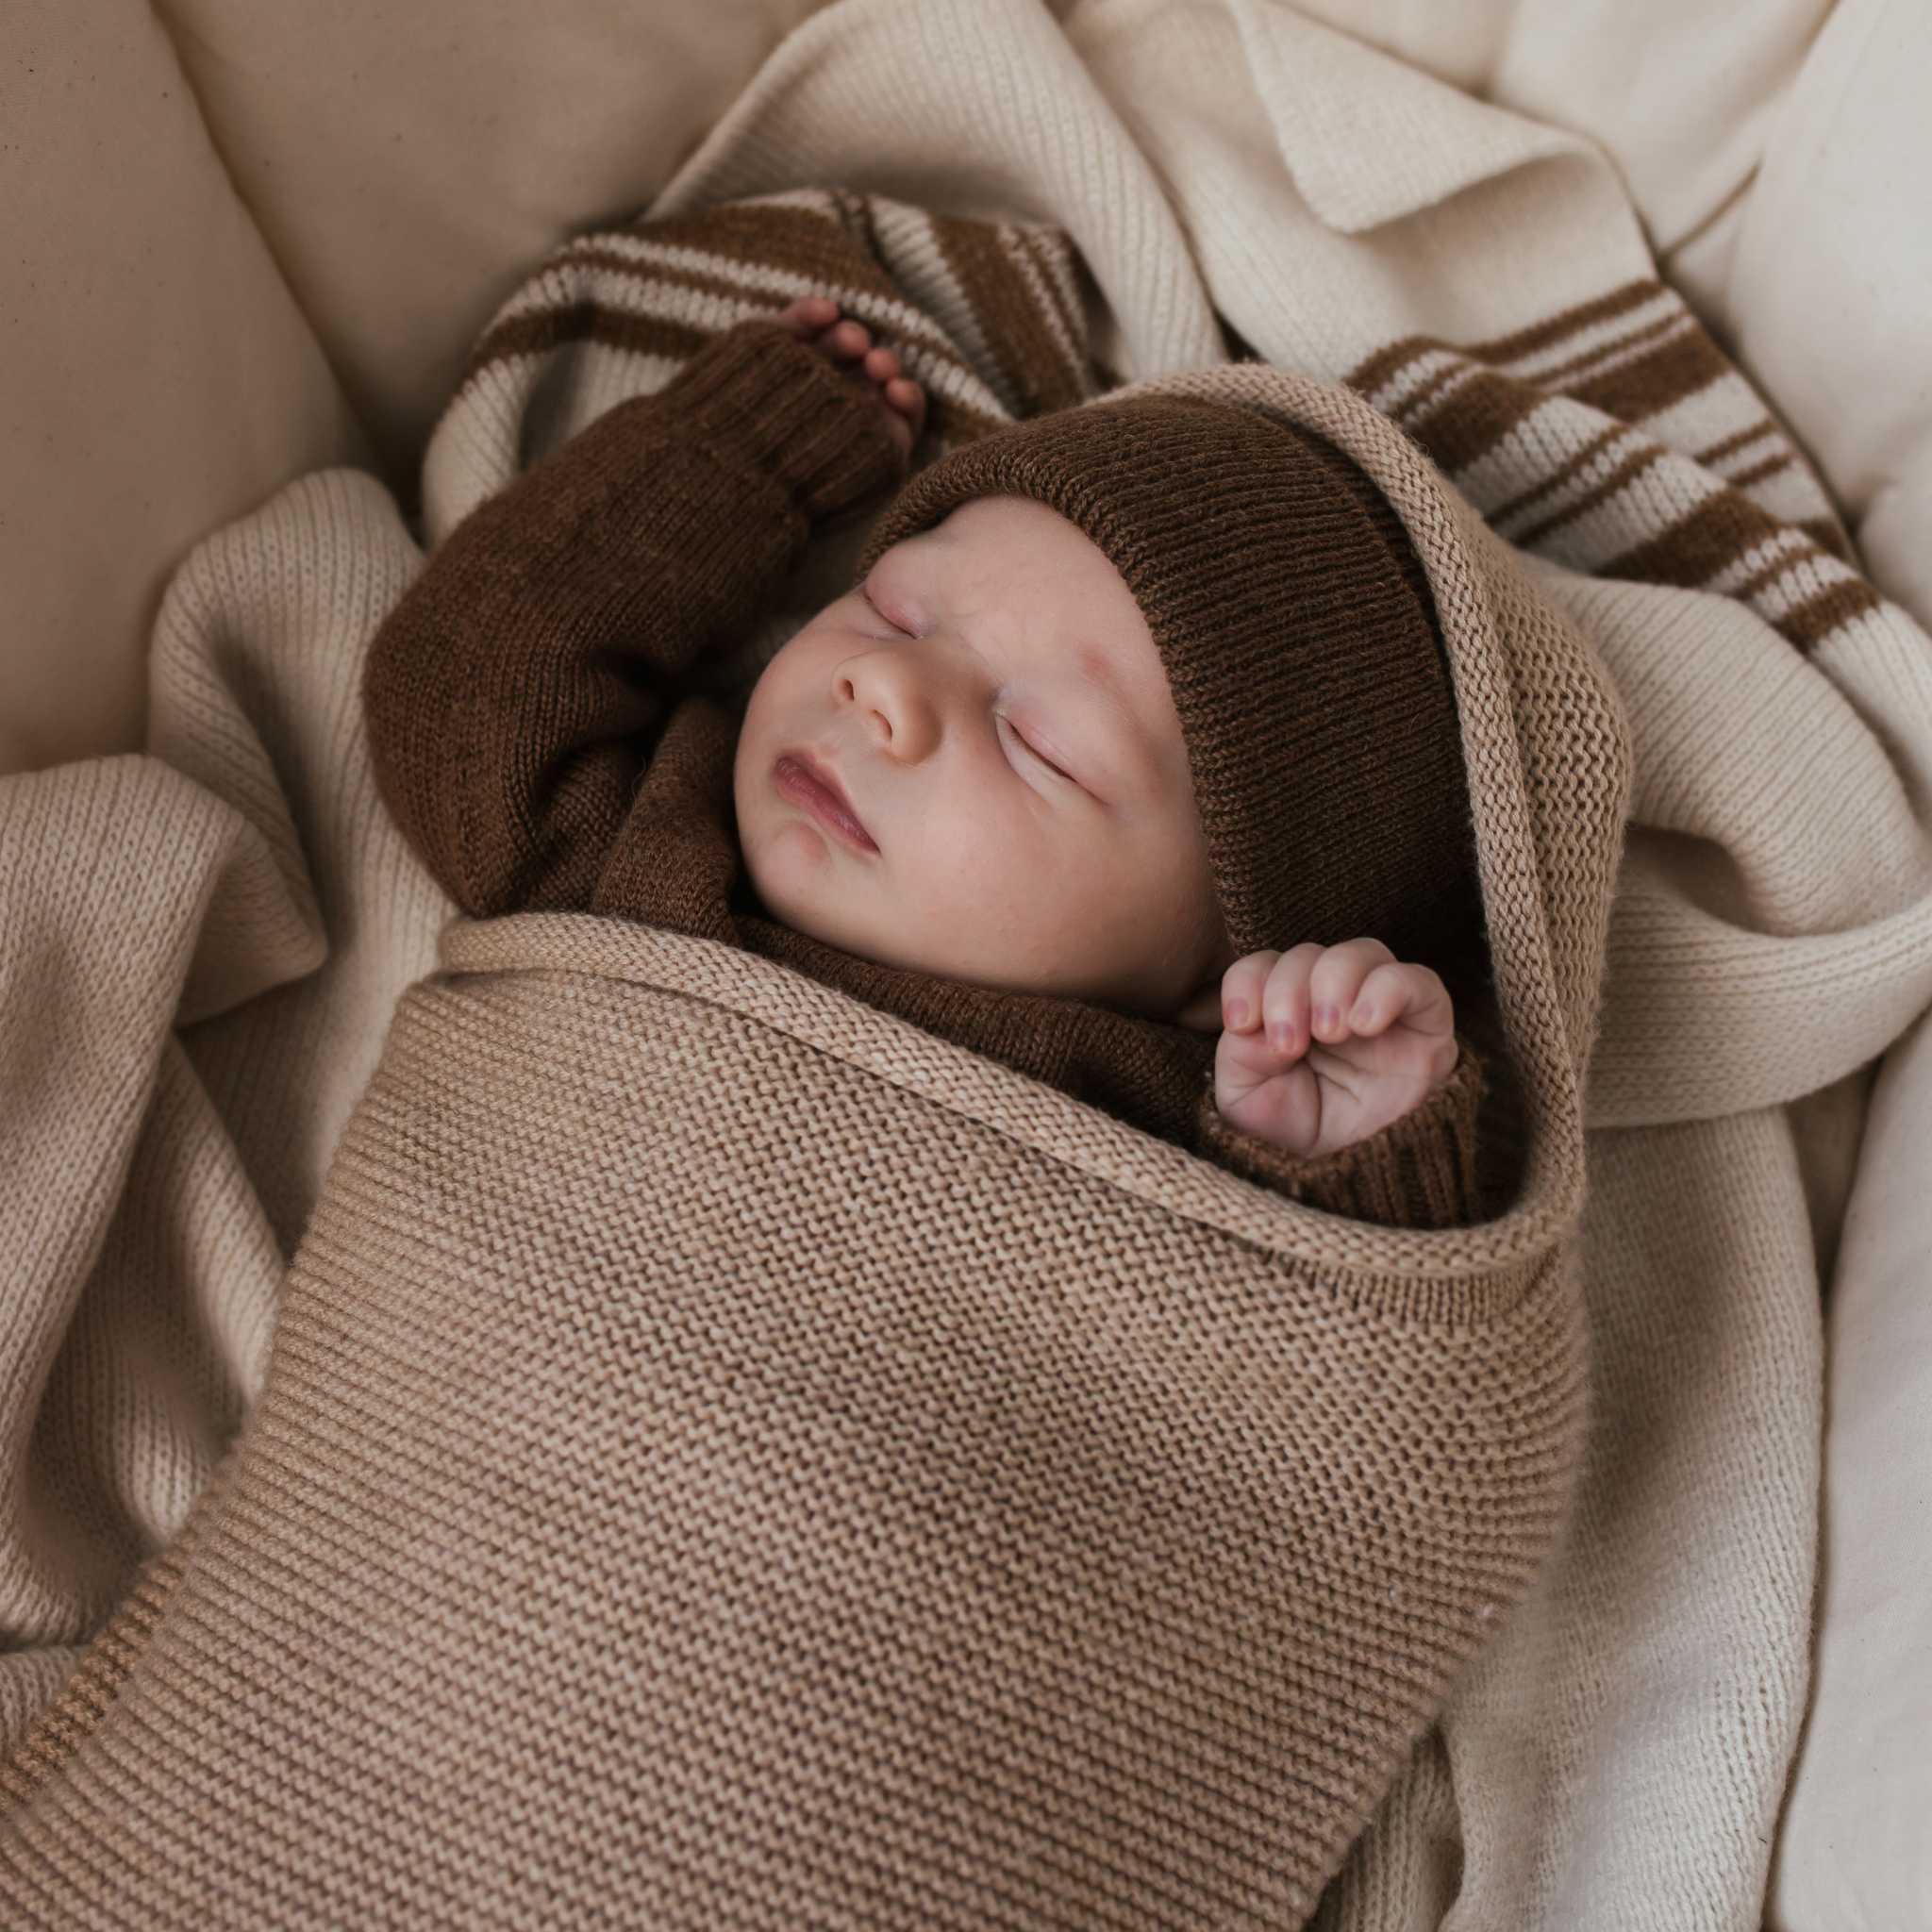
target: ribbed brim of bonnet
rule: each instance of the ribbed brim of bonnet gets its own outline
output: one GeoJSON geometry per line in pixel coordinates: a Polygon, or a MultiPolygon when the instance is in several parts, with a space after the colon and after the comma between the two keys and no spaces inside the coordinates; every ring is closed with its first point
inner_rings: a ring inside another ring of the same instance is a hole
{"type": "Polygon", "coordinates": [[[1222,912],[1237,955],[1374,935],[1399,957],[1441,967],[1463,963],[1481,922],[1469,800],[1452,681],[1424,573],[1399,517],[1362,470],[1324,440],[1247,410],[1182,397],[1144,397],[1065,409],[1021,423],[947,455],[908,479],[872,526],[857,570],[861,580],[884,552],[975,497],[1011,495],[1041,502],[1071,521],[1108,557],[1133,592],[1161,655],[1182,731],[1222,912]]]}

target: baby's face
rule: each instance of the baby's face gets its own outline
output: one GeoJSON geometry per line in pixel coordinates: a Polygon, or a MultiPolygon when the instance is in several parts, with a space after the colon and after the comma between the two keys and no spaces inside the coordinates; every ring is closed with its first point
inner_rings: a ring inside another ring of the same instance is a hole
{"type": "Polygon", "coordinates": [[[1030,498],[977,498],[884,554],[861,588],[833,602],[786,642],[753,688],[737,745],[733,785],[739,835],[756,893],[774,919],[858,957],[990,987],[1100,1000],[1168,1021],[1233,962],[1216,900],[1179,724],[1155,641],[1123,576],[1075,525],[1030,498]],[[855,842],[788,789],[779,759],[801,752],[835,776],[866,835],[855,842]]]}

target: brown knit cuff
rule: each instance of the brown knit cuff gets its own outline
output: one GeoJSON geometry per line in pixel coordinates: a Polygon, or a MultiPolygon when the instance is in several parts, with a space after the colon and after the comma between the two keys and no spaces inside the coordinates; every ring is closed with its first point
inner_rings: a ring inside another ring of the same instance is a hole
{"type": "Polygon", "coordinates": [[[712,339],[659,395],[675,408],[698,442],[710,445],[733,467],[750,463],[782,481],[800,508],[814,519],[831,518],[899,482],[907,461],[892,435],[880,398],[773,320],[753,317],[712,339]]]}
{"type": "Polygon", "coordinates": [[[1475,1128],[1484,1080],[1483,1061],[1459,1032],[1458,1060],[1449,1079],[1418,1107],[1367,1140],[1323,1157],[1302,1159],[1262,1138],[1229,1124],[1217,1109],[1211,1085],[1202,1093],[1197,1119],[1198,1151],[1240,1174],[1331,1212],[1386,1225],[1424,1228],[1472,1224],[1479,1216],[1475,1166],[1475,1128]]]}

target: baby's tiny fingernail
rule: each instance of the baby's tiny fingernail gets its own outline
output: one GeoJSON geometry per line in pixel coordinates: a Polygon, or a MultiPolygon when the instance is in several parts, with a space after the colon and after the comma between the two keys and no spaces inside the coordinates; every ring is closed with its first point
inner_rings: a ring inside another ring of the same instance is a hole
{"type": "Polygon", "coordinates": [[[1284,1050],[1291,1046],[1294,1036],[1294,1029],[1292,1024],[1287,1021],[1279,1021],[1271,1025],[1270,1032],[1274,1044],[1284,1050]]]}
{"type": "Polygon", "coordinates": [[[1240,1027],[1245,1024],[1249,1017],[1250,1009],[1248,1003],[1242,1000],[1236,1000],[1229,1003],[1227,1010],[1227,1020],[1229,1026],[1240,1027]]]}
{"type": "Polygon", "coordinates": [[[1314,1024],[1321,1030],[1331,1030],[1335,1027],[1338,1018],[1337,1009],[1331,1006],[1321,1006],[1314,1010],[1314,1024]]]}

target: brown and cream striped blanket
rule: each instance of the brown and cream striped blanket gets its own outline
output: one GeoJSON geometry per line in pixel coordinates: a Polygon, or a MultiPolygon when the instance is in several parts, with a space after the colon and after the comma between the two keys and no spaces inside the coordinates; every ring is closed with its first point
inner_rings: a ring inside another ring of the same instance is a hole
{"type": "MultiPolygon", "coordinates": [[[[618,399],[661,386],[706,335],[826,288],[896,347],[936,403],[925,456],[1033,412],[1149,386],[1286,416],[1345,447],[1395,502],[1429,572],[1454,667],[1493,957],[1491,1218],[1435,1233],[1367,1227],[1270,1195],[1010,1072],[734,948],[577,916],[458,922],[378,813],[353,708],[359,653],[420,556],[395,503],[356,472],[306,477],[190,558],[157,629],[151,752],[0,785],[8,1035],[8,1485],[0,1535],[1,1688],[16,1747],[0,1778],[0,1904],[19,1924],[1342,1926],[1756,1924],[1805,1692],[1815,1544],[1820,1295],[1869,1060],[1932,999],[1932,643],[1866,585],[1803,458],[1647,262],[1613,183],[1567,138],[1391,80],[1359,46],[1268,9],[970,8],[931,0],[795,34],[644,216],[572,241],[497,315],[425,458],[426,541],[618,399]],[[1011,65],[937,58],[996,15],[1011,65]],[[1396,94],[1408,144],[1366,139],[1396,94]]],[[[742,680],[841,577],[858,529],[813,553],[779,611],[718,667],[742,680]]]]}

